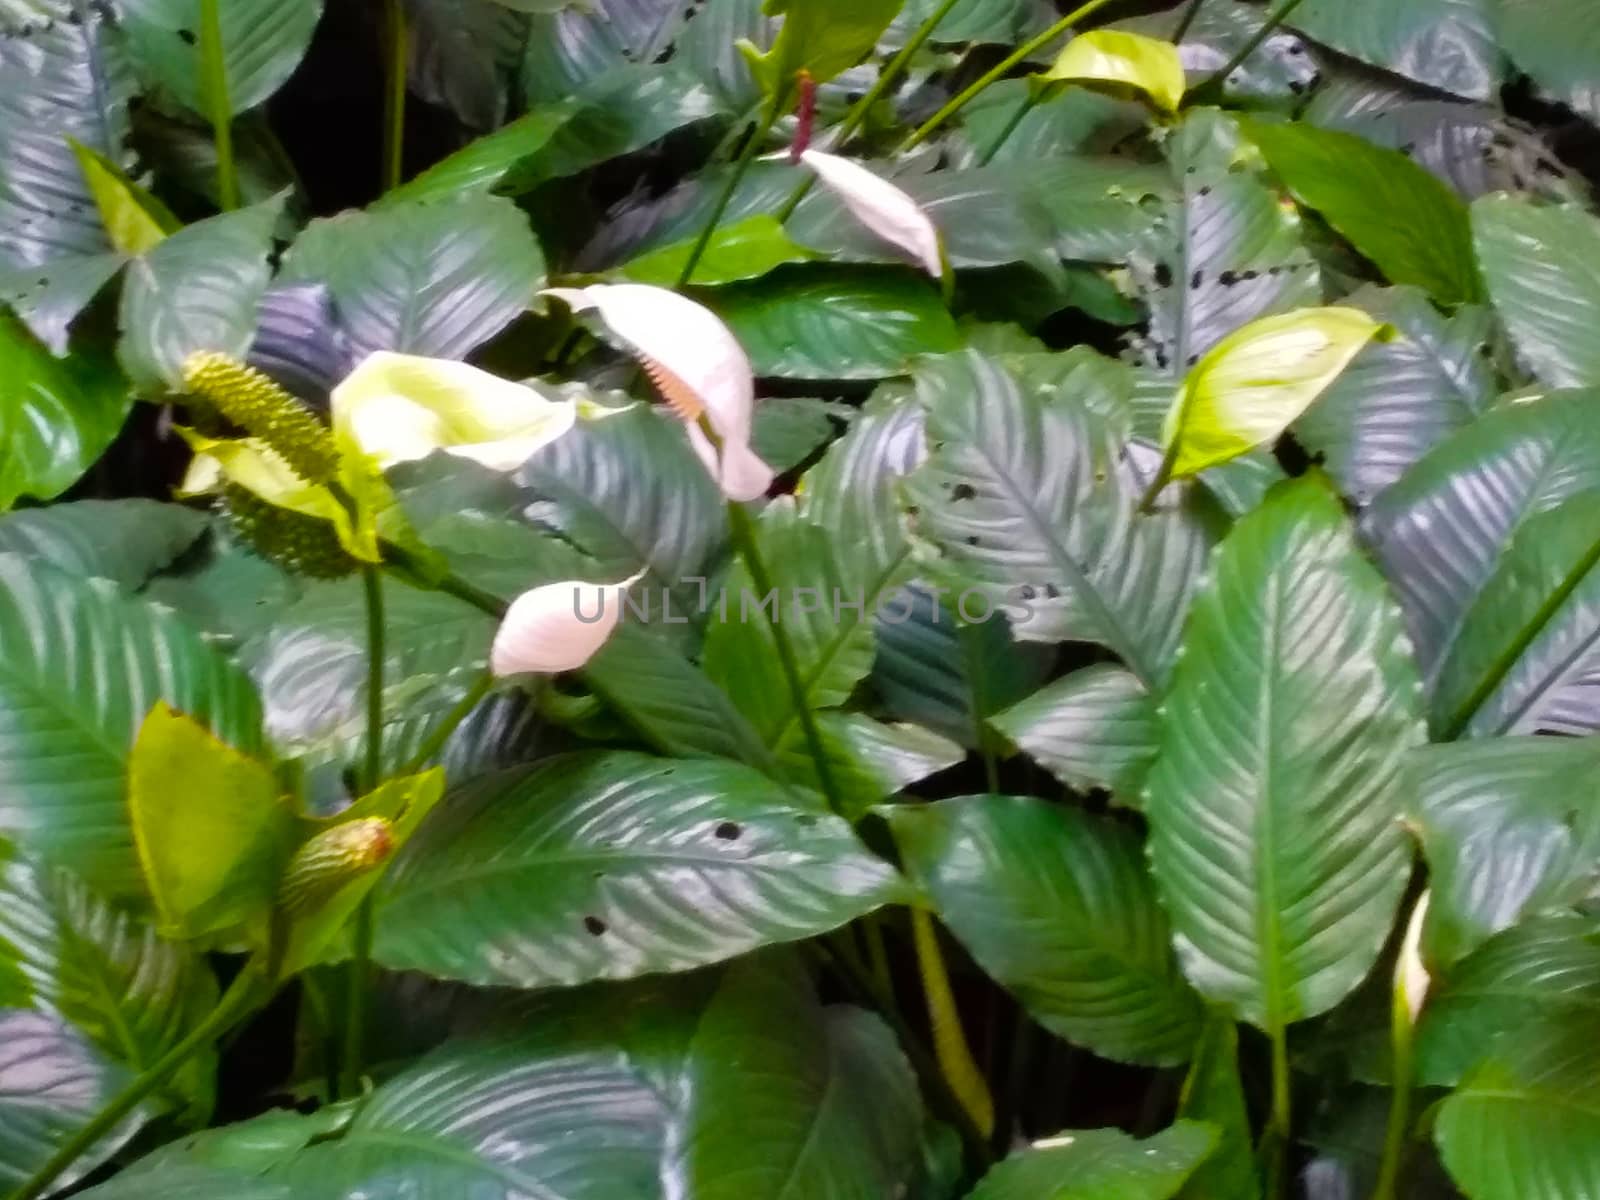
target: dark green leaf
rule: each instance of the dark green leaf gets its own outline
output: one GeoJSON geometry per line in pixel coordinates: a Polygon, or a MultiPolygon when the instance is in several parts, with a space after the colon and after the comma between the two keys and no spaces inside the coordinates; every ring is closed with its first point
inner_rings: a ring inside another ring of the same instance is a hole
{"type": "Polygon", "coordinates": [[[619,752],[562,756],[530,771],[498,776],[452,795],[388,873],[378,898],[377,958],[387,966],[471,981],[532,987],[677,970],[730,958],[760,946],[823,933],[897,897],[894,872],[858,843],[843,820],[798,804],[758,772],[729,763],[660,760],[619,752]]]}
{"type": "Polygon", "coordinates": [[[326,283],[341,321],[358,355],[384,349],[436,357],[461,357],[499,331],[528,306],[544,279],[544,257],[520,209],[502,198],[471,194],[458,199],[397,204],[312,222],[284,257],[284,276],[289,279],[326,283]]]}
{"type": "Polygon", "coordinates": [[[1161,748],[1147,785],[1153,869],[1175,927],[1180,958],[1201,993],[1268,1031],[1326,1011],[1352,990],[1373,965],[1388,934],[1409,870],[1409,849],[1401,829],[1404,754],[1423,739],[1421,692],[1396,612],[1380,577],[1359,551],[1340,504],[1323,477],[1314,475],[1276,488],[1262,507],[1240,521],[1216,553],[1210,585],[1196,598],[1175,678],[1162,706],[1161,748]]]}
{"type": "Polygon", "coordinates": [[[1079,790],[1104,789],[1126,804],[1137,806],[1145,775],[1156,754],[1156,705],[1144,685],[1126,669],[1110,665],[1094,665],[1063,677],[990,719],[990,723],[1020,749],[1041,763],[1066,785],[1079,790]]]}
{"type": "Polygon", "coordinates": [[[1013,993],[1046,1028],[1107,1058],[1170,1066],[1187,1060],[1199,1030],[1201,1005],[1178,971],[1166,919],[1157,902],[1136,836],[1114,824],[1030,797],[978,796],[887,810],[909,873],[930,893],[938,913],[983,968],[1013,993]]]}
{"type": "Polygon", "coordinates": [[[79,578],[46,564],[0,554],[0,644],[7,646],[0,671],[0,705],[10,714],[0,744],[5,802],[0,808],[0,830],[27,848],[69,863],[94,886],[119,897],[138,893],[139,879],[124,802],[126,758],[137,730],[150,708],[161,699],[208,725],[220,737],[246,752],[260,749],[260,707],[247,677],[173,614],[123,594],[110,582],[79,578]]]}
{"type": "Polygon", "coordinates": [[[1487,99],[1497,94],[1503,66],[1495,38],[1500,5],[1494,0],[1412,0],[1402,5],[1383,0],[1308,0],[1291,16],[1291,23],[1306,33],[1344,53],[1428,85],[1474,99],[1487,99]]]}
{"type": "Polygon", "coordinates": [[[1530,75],[1541,90],[1595,122],[1600,124],[1600,32],[1583,0],[1502,0],[1496,7],[1500,43],[1518,68],[1530,75]]]}
{"type": "Polygon", "coordinates": [[[0,511],[26,496],[49,500],[70,487],[101,455],[119,432],[133,401],[127,384],[108,357],[81,355],[58,359],[7,313],[0,308],[0,414],[0,511]]]}
{"type": "Polygon", "coordinates": [[[1252,1148],[1252,1130],[1240,1073],[1237,1026],[1224,1014],[1214,1013],[1205,1021],[1178,1104],[1178,1117],[1211,1124],[1218,1132],[1217,1149],[1202,1163],[1180,1194],[1183,1200],[1259,1200],[1261,1189],[1252,1148]]]}
{"type": "Polygon", "coordinates": [[[1381,270],[1392,283],[1417,285],[1448,306],[1481,299],[1468,207],[1448,186],[1398,151],[1385,149],[1357,136],[1298,123],[1278,125],[1252,121],[1245,131],[1301,203],[1315,210],[1381,270]]]}
{"type": "Polygon", "coordinates": [[[0,551],[52,564],[74,574],[110,579],[134,591],[188,550],[203,535],[208,522],[205,514],[179,505],[127,498],[114,501],[85,500],[16,512],[0,518],[0,551]]]}
{"type": "Polygon", "coordinates": [[[969,1200],[1171,1200],[1212,1150],[1217,1135],[1210,1125],[1182,1121],[1142,1143],[1115,1129],[1078,1130],[1065,1133],[1018,1152],[994,1167],[971,1193],[969,1200]]]}
{"type": "Polygon", "coordinates": [[[779,272],[758,282],[721,288],[709,300],[743,345],[758,375],[805,379],[876,379],[903,373],[916,355],[954,351],[960,342],[956,327],[930,282],[900,273],[813,269],[779,272]]]}
{"type": "MultiPolygon", "coordinates": [[[[241,113],[265,101],[289,78],[305,53],[322,13],[322,0],[228,0],[218,6],[230,110],[241,113]]],[[[208,112],[200,43],[200,0],[123,0],[123,23],[132,59],[140,73],[186,107],[203,114],[208,112]]]]}

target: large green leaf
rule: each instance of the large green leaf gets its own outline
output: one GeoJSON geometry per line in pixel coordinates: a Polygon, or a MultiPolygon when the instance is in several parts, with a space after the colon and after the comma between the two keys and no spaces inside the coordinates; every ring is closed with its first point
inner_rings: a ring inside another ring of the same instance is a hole
{"type": "Polygon", "coordinates": [[[485,195],[467,195],[455,199],[395,204],[364,212],[352,212],[313,222],[296,240],[284,259],[285,278],[326,283],[342,324],[358,354],[384,350],[458,359],[492,336],[527,308],[545,276],[544,258],[523,214],[509,200],[485,195]]]}
{"type": "Polygon", "coordinates": [[[1160,208],[1155,222],[1142,213],[1130,263],[1134,285],[1150,307],[1149,332],[1138,346],[1146,363],[1179,377],[1232,331],[1258,318],[1322,302],[1320,272],[1303,243],[1299,218],[1286,210],[1275,193],[1251,172],[1231,170],[1231,153],[1217,156],[1210,147],[1213,139],[1225,144],[1238,136],[1217,117],[1192,116],[1170,154],[1181,181],[1180,195],[1160,208]],[[1192,148],[1196,142],[1208,148],[1203,153],[1192,148]]]}
{"type": "Polygon", "coordinates": [[[1360,553],[1338,500],[1324,478],[1315,475],[1275,488],[1262,507],[1240,521],[1216,553],[1210,585],[1198,595],[1184,638],[1184,654],[1162,708],[1161,750],[1147,782],[1153,870],[1175,927],[1180,960],[1200,991],[1244,1019],[1273,1031],[1328,1010],[1355,987],[1376,961],[1407,879],[1410,853],[1401,828],[1404,754],[1423,739],[1420,689],[1401,627],[1382,580],[1360,553]]]}
{"type": "Polygon", "coordinates": [[[930,894],[938,914],[986,971],[1015,994],[1039,1023],[1073,1042],[1113,1059],[1160,1065],[1180,1064],[1189,1057],[1200,1025],[1200,1004],[1178,971],[1166,919],[1156,900],[1137,837],[1115,824],[1031,797],[975,796],[923,805],[898,806],[887,810],[908,871],[930,894]]]}
{"type": "Polygon", "coordinates": [[[133,401],[127,383],[108,358],[80,354],[59,360],[6,312],[0,308],[0,363],[4,364],[0,382],[0,511],[10,507],[23,496],[49,500],[71,486],[101,455],[119,432],[133,401]]]}
{"type": "Polygon", "coordinates": [[[760,281],[720,289],[709,301],[743,345],[758,375],[806,379],[876,379],[903,373],[915,356],[954,350],[960,343],[956,328],[932,284],[905,273],[811,269],[778,272],[760,281]]]}
{"type": "Polygon", "coordinates": [[[254,335],[257,307],[271,277],[269,258],[275,226],[283,208],[282,196],[252,207],[198,221],[167,238],[128,266],[121,299],[119,359],[131,378],[144,389],[181,388],[183,360],[196,351],[213,351],[244,359],[254,335]]]}
{"type": "Polygon", "coordinates": [[[530,39],[530,17],[497,0],[407,0],[408,89],[427,103],[450,109],[464,125],[476,129],[493,129],[503,121],[509,95],[515,87],[520,58],[530,39]]]}
{"type": "MultiPolygon", "coordinates": [[[[98,1052],[81,1033],[56,1017],[28,1010],[0,1009],[0,1185],[9,1191],[20,1187],[76,1132],[133,1079],[132,1073],[98,1052]]],[[[150,1114],[145,1110],[136,1111],[96,1143],[58,1182],[68,1184],[78,1180],[130,1139],[150,1114]]]]}
{"type": "Polygon", "coordinates": [[[1535,1019],[1567,1015],[1592,1021],[1600,1014],[1600,932],[1592,918],[1568,914],[1535,918],[1498,933],[1453,967],[1429,997],[1417,1035],[1417,1080],[1427,1086],[1456,1086],[1490,1051],[1495,1038],[1535,1019]]]}
{"type": "Polygon", "coordinates": [[[1600,347],[1589,333],[1600,319],[1600,219],[1577,207],[1539,206],[1511,196],[1490,196],[1478,200],[1471,209],[1478,256],[1493,302],[1526,364],[1546,383],[1558,387],[1600,383],[1600,347]]]}
{"type": "Polygon", "coordinates": [[[897,897],[894,873],[857,842],[843,821],[791,798],[772,782],[747,767],[712,761],[671,761],[618,752],[566,755],[528,771],[494,777],[452,796],[396,862],[379,891],[376,955],[385,965],[471,981],[529,987],[682,969],[729,958],[760,946],[822,933],[897,897]]]}
{"type": "Polygon", "coordinates": [[[1501,0],[1497,6],[1499,42],[1516,66],[1531,76],[1540,89],[1595,122],[1600,123],[1600,30],[1592,20],[1592,11],[1580,0],[1501,0]]]}
{"type": "Polygon", "coordinates": [[[1164,12],[1117,22],[1114,27],[1135,30],[1156,37],[1174,39],[1181,19],[1193,15],[1180,47],[1189,77],[1199,80],[1219,71],[1249,47],[1249,52],[1222,82],[1224,98],[1282,107],[1297,105],[1305,92],[1314,89],[1321,79],[1321,71],[1305,39],[1284,27],[1275,28],[1263,41],[1258,36],[1269,12],[1261,6],[1236,0],[1207,0],[1194,14],[1184,7],[1174,7],[1164,12]]]}
{"type": "MultiPolygon", "coordinates": [[[[304,55],[322,13],[322,0],[228,0],[218,5],[230,108],[241,113],[265,101],[290,77],[304,55]]],[[[201,0],[123,0],[123,24],[131,57],[140,73],[188,108],[203,114],[209,111],[201,52],[201,0]]]]}
{"type": "Polygon", "coordinates": [[[1136,513],[1141,485],[1104,421],[1084,407],[1081,397],[1048,390],[1025,390],[995,361],[970,353],[925,360],[915,374],[932,454],[905,482],[906,509],[925,552],[927,571],[958,593],[972,592],[971,609],[981,611],[980,598],[1008,617],[1019,638],[1045,641],[1078,640],[1106,645],[1149,687],[1161,684],[1171,663],[1188,603],[1214,539],[1196,495],[1180,492],[1173,505],[1145,518],[1136,513]]]}
{"type": "Polygon", "coordinates": [[[1386,149],[1354,135],[1303,124],[1249,123],[1246,134],[1263,151],[1270,165],[1304,206],[1315,209],[1394,283],[1419,286],[1447,306],[1481,299],[1468,207],[1451,188],[1398,151],[1386,149]]]}
{"type": "Polygon", "coordinates": [[[1492,332],[1492,316],[1485,309],[1464,305],[1451,317],[1442,316],[1426,296],[1411,288],[1364,288],[1343,301],[1396,328],[1397,337],[1370,342],[1294,427],[1297,440],[1320,455],[1345,494],[1362,504],[1368,503],[1451,433],[1473,422],[1495,399],[1496,378],[1483,356],[1492,332]]]}
{"type": "Polygon", "coordinates": [[[607,72],[630,63],[653,63],[667,51],[696,9],[675,0],[598,0],[585,6],[548,4],[554,11],[534,14],[522,68],[525,79],[541,96],[567,94],[607,72]]]}
{"type": "Polygon", "coordinates": [[[1524,1020],[1497,1042],[1489,1058],[1476,1068],[1439,1110],[1434,1136],[1450,1175],[1472,1200],[1577,1200],[1600,1191],[1600,1041],[1594,1037],[1592,1015],[1578,1014],[1546,1020],[1524,1020]]]}
{"type": "Polygon", "coordinates": [[[1140,1142],[1115,1129],[1079,1130],[1065,1133],[1017,1152],[993,1168],[970,1194],[970,1200],[1171,1200],[1212,1150],[1217,1136],[1212,1126],[1182,1120],[1156,1136],[1140,1142]]]}
{"type": "Polygon", "coordinates": [[[205,514],[183,506],[133,498],[110,501],[85,500],[20,511],[0,517],[0,553],[13,553],[57,566],[73,574],[109,578],[127,588],[137,589],[183,554],[202,536],[208,523],[205,514]]]}
{"type": "Polygon", "coordinates": [[[1492,934],[1539,910],[1577,903],[1591,888],[1594,861],[1600,856],[1600,816],[1590,798],[1600,785],[1600,747],[1593,740],[1517,737],[1430,746],[1413,757],[1415,809],[1412,813],[1430,868],[1432,899],[1428,915],[1429,958],[1448,964],[1492,934]]]}
{"type": "MultiPolygon", "coordinates": [[[[105,1057],[135,1074],[149,1068],[178,1043],[216,1002],[216,984],[201,958],[185,947],[163,940],[128,913],[111,906],[69,873],[11,858],[0,865],[0,981],[13,973],[21,988],[15,992],[0,982],[0,1006],[31,1008],[70,1023],[105,1057]]],[[[204,1117],[210,1109],[216,1056],[203,1050],[156,1094],[157,1104],[170,1103],[204,1117]]]]}
{"type": "Polygon", "coordinates": [[[1147,770],[1155,756],[1157,736],[1156,705],[1145,685],[1125,668],[1101,663],[1066,675],[989,719],[991,724],[1017,747],[1041,763],[1066,785],[1079,790],[1104,789],[1125,804],[1137,804],[1147,770]]]}
{"type": "Polygon", "coordinates": [[[1461,633],[1440,668],[1433,700],[1434,726],[1446,737],[1542,732],[1585,733],[1600,729],[1600,533],[1594,518],[1600,507],[1600,490],[1575,495],[1554,509],[1531,517],[1515,532],[1501,560],[1462,622],[1461,633]]]}
{"type": "Polygon", "coordinates": [[[1307,0],[1291,17],[1292,24],[1326,44],[1362,60],[1445,91],[1476,99],[1489,99],[1496,93],[1502,76],[1502,62],[1496,40],[1498,0],[1410,0],[1402,5],[1383,0],[1307,0]]]}
{"type": "Polygon", "coordinates": [[[795,75],[803,70],[818,82],[827,82],[861,60],[872,50],[901,7],[905,0],[765,0],[763,11],[785,17],[772,47],[761,56],[751,56],[752,67],[768,91],[775,92],[790,88],[795,75]]]}
{"type": "Polygon", "coordinates": [[[1576,392],[1495,410],[1437,447],[1377,499],[1363,521],[1363,530],[1405,612],[1418,664],[1430,685],[1460,639],[1467,614],[1496,571],[1513,539],[1530,519],[1587,490],[1600,488],[1600,429],[1592,419],[1600,392],[1576,392]]]}
{"type": "Polygon", "coordinates": [[[136,894],[139,884],[131,834],[124,806],[125,763],[136,732],[149,709],[161,699],[210,726],[220,737],[246,751],[260,748],[260,705],[247,677],[173,614],[123,594],[110,582],[79,578],[45,564],[8,554],[0,556],[0,705],[8,716],[0,736],[0,831],[31,850],[69,863],[93,885],[115,895],[136,894]]]}

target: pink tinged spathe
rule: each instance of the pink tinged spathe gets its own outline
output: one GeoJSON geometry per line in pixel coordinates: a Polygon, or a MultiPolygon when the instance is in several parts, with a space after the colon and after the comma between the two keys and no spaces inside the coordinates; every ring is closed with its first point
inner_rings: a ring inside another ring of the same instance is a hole
{"type": "Polygon", "coordinates": [[[944,269],[939,234],[925,210],[905,191],[855,161],[808,148],[800,156],[800,161],[813,170],[824,185],[836,194],[855,218],[876,235],[908,255],[934,279],[942,278],[944,269]]]}
{"type": "Polygon", "coordinates": [[[692,447],[727,497],[737,501],[755,500],[769,489],[775,473],[750,449],[754,400],[754,374],[747,356],[727,326],[709,309],[669,289],[643,284],[600,284],[579,288],[550,288],[541,293],[561,300],[577,312],[596,311],[608,329],[640,360],[669,407],[685,423],[692,447]],[[697,423],[703,414],[722,445],[715,448],[697,423]]]}
{"type": "Polygon", "coordinates": [[[621,619],[625,589],[643,576],[643,572],[617,583],[598,584],[575,580],[542,585],[522,593],[510,605],[493,640],[490,655],[490,670],[496,677],[558,673],[582,668],[601,650],[621,619]]]}

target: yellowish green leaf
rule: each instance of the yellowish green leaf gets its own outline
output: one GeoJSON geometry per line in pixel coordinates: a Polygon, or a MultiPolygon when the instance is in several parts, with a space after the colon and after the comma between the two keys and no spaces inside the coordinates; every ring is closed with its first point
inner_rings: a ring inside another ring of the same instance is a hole
{"type": "Polygon", "coordinates": [[[1366,313],[1346,306],[1305,309],[1252,322],[1218,343],[1187,375],[1168,414],[1163,437],[1167,458],[1164,478],[1185,478],[1276,439],[1327,389],[1365,345],[1386,328],[1366,313]]]}
{"type": "Polygon", "coordinates": [[[198,722],[162,702],[151,710],[137,735],[128,764],[129,813],[139,860],[163,933],[181,939],[237,929],[264,933],[281,869],[295,842],[296,824],[290,803],[270,766],[223,744],[198,722]]]}
{"type": "Polygon", "coordinates": [[[1042,78],[1049,80],[1106,82],[1125,85],[1145,93],[1157,107],[1166,112],[1177,112],[1186,90],[1186,76],[1177,48],[1171,43],[1133,33],[1097,29],[1074,37],[1042,78]]]}
{"type": "Polygon", "coordinates": [[[119,252],[132,256],[143,255],[182,225],[161,201],[134,182],[113,162],[95,150],[72,139],[68,139],[99,212],[109,240],[119,252]]]}

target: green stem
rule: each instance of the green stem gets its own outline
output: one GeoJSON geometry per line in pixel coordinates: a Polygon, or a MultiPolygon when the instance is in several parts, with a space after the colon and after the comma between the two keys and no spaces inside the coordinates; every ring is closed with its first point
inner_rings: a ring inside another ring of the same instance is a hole
{"type": "Polygon", "coordinates": [[[1288,1154],[1292,1127],[1291,1087],[1286,1027],[1279,1024],[1269,1031],[1271,1046],[1271,1112],[1262,1139],[1266,1200],[1279,1200],[1284,1195],[1287,1179],[1288,1154]]]}
{"type": "MultiPolygon", "coordinates": [[[[841,150],[849,139],[867,120],[873,108],[903,75],[911,60],[932,35],[939,25],[960,0],[944,0],[933,13],[921,24],[908,41],[883,70],[868,92],[854,104],[839,126],[832,142],[834,151],[841,150]]],[[[815,184],[815,176],[808,176],[793,191],[777,214],[779,223],[786,222],[815,184]]]]}
{"type": "Polygon", "coordinates": [[[992,741],[986,734],[987,681],[981,632],[976,625],[963,622],[958,625],[958,634],[967,671],[975,737],[983,760],[987,790],[991,793],[999,793],[998,765],[992,741]]]}
{"type": "Polygon", "coordinates": [[[898,149],[903,152],[925,141],[949,119],[995,82],[1004,77],[1015,67],[1074,27],[1078,23],[1112,2],[1112,0],[1090,0],[1079,8],[1057,22],[1035,38],[1025,43],[951,100],[910,135],[898,149]]]}
{"type": "Polygon", "coordinates": [[[210,1013],[181,1040],[106,1105],[19,1188],[11,1193],[10,1200],[35,1200],[147,1098],[203,1049],[214,1044],[248,1014],[261,992],[262,977],[254,960],[246,964],[210,1013]]]}
{"type": "Polygon", "coordinates": [[[200,33],[199,44],[203,90],[213,130],[217,159],[217,184],[220,208],[225,212],[239,207],[240,197],[232,137],[232,115],[220,13],[220,0],[200,0],[200,33]]]}
{"type": "MultiPolygon", "coordinates": [[[[774,643],[797,716],[814,762],[820,786],[834,813],[845,815],[842,794],[836,786],[789,634],[782,621],[783,599],[780,594],[775,611],[769,615],[763,605],[762,611],[773,636],[774,643]]],[[[753,522],[742,505],[731,501],[726,505],[733,537],[760,598],[764,598],[776,592],[772,578],[760,549],[753,522]]]]}
{"type": "Polygon", "coordinates": [[[1391,1000],[1391,1102],[1380,1169],[1372,1200],[1396,1200],[1399,1178],[1404,1165],[1409,1134],[1410,1112],[1414,1080],[1414,1032],[1416,1017],[1412,1004],[1420,1005],[1421,999],[1410,996],[1408,974],[1411,959],[1416,955],[1422,923],[1427,911],[1427,895],[1425,891],[1413,907],[1406,934],[1396,961],[1391,1000]]]}
{"type": "Polygon", "coordinates": [[[1156,502],[1160,494],[1171,480],[1178,453],[1178,444],[1175,438],[1173,442],[1167,449],[1155,475],[1142,496],[1139,505],[1139,511],[1147,514],[1153,511],[1156,502]]]}
{"type": "Polygon", "coordinates": [[[383,187],[385,191],[398,187],[403,177],[403,155],[407,94],[409,34],[402,0],[385,0],[385,27],[386,77],[383,155],[383,187]]]}
{"type": "Polygon", "coordinates": [[[346,997],[342,1062],[339,1081],[339,1097],[349,1099],[359,1094],[364,1063],[366,1014],[370,985],[374,919],[372,896],[368,895],[362,901],[355,914],[353,934],[353,953],[349,968],[349,985],[346,997]]]}
{"type": "Polygon", "coordinates": [[[791,89],[786,86],[775,91],[757,129],[745,144],[730,171],[728,178],[708,220],[683,267],[675,285],[681,288],[689,283],[698,264],[710,243],[722,218],[754,159],[759,152],[786,106],[791,89]]]}
{"type": "Polygon", "coordinates": [[[974,1061],[963,1030],[950,985],[933,919],[926,910],[915,908],[911,910],[913,936],[924,993],[929,1012],[935,1056],[948,1086],[986,1141],[995,1127],[993,1102],[986,1084],[974,1061]]]}
{"type": "Polygon", "coordinates": [[[1202,8],[1205,0],[1191,0],[1172,36],[1171,40],[1173,44],[1181,44],[1190,31],[1202,8]]]}
{"type": "Polygon", "coordinates": [[[1219,69],[1190,91],[1190,102],[1198,102],[1220,92],[1228,76],[1245,63],[1304,1],[1300,0],[1287,0],[1267,18],[1253,36],[1219,69]]]}
{"type": "Polygon", "coordinates": [[[441,752],[453,733],[487,696],[494,684],[494,676],[485,670],[462,698],[438,724],[403,769],[403,774],[411,774],[421,770],[436,756],[441,752]]]}
{"type": "Polygon", "coordinates": [[[362,789],[369,792],[378,785],[382,776],[382,733],[384,717],[385,620],[381,570],[373,565],[362,569],[367,631],[368,675],[366,693],[366,723],[365,754],[362,789]]]}

